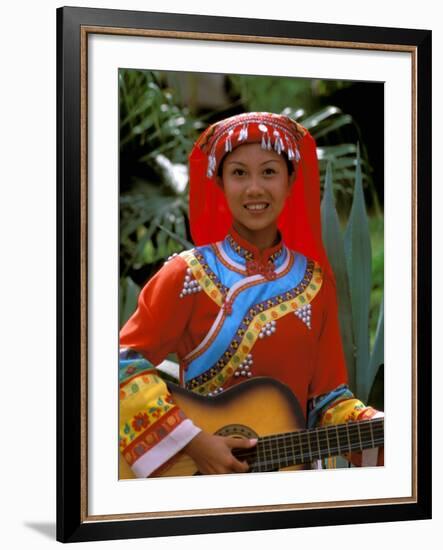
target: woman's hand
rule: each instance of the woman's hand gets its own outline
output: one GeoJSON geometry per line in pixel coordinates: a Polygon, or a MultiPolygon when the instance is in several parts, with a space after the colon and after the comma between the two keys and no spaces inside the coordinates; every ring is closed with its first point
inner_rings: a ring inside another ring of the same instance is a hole
{"type": "Polygon", "coordinates": [[[243,439],[232,437],[225,437],[214,435],[201,431],[182,449],[193,459],[197,466],[199,471],[203,474],[243,473],[249,471],[249,466],[247,461],[239,461],[232,453],[232,449],[237,448],[241,448],[246,449],[251,448],[257,443],[257,439],[243,439]]]}

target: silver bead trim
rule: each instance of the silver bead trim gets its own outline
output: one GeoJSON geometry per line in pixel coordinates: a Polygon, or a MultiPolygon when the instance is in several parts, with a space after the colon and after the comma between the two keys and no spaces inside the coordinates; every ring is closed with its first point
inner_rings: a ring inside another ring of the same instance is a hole
{"type": "Polygon", "coordinates": [[[179,295],[180,298],[184,298],[185,296],[197,293],[202,291],[202,289],[198,282],[192,276],[192,272],[190,268],[187,268],[186,271],[186,275],[185,275],[182,289],[179,295]]]}
{"type": "MultiPolygon", "coordinates": [[[[252,117],[245,122],[235,122],[216,137],[209,153],[208,160],[207,177],[212,178],[215,173],[216,163],[215,152],[219,141],[225,139],[224,147],[226,153],[232,152],[232,135],[236,127],[241,124],[242,126],[238,138],[238,142],[245,141],[248,137],[248,124],[258,124],[258,128],[263,134],[261,143],[261,147],[266,150],[272,150],[273,147],[267,126],[255,117],[252,117]]],[[[291,161],[295,159],[299,163],[300,157],[295,138],[294,139],[287,134],[287,129],[277,122],[271,122],[270,127],[274,130],[273,134],[275,138],[274,145],[274,150],[281,154],[285,149],[284,142],[280,134],[281,131],[287,144],[288,158],[291,161]]]]}
{"type": "Polygon", "coordinates": [[[305,323],[309,330],[310,328],[311,330],[311,304],[307,304],[297,309],[294,313],[294,315],[298,318],[304,323],[305,323]]]}
{"type": "Polygon", "coordinates": [[[253,364],[253,358],[251,354],[248,354],[247,356],[242,362],[234,373],[234,377],[238,377],[237,378],[241,376],[246,377],[251,377],[252,373],[251,369],[253,364]]]}
{"type": "Polygon", "coordinates": [[[179,254],[177,253],[172,253],[174,254],[170,255],[164,263],[164,265],[165,265],[179,254]]]}
{"type": "Polygon", "coordinates": [[[261,339],[267,336],[270,336],[276,332],[276,322],[277,321],[273,320],[264,325],[258,335],[259,338],[261,339]]]}

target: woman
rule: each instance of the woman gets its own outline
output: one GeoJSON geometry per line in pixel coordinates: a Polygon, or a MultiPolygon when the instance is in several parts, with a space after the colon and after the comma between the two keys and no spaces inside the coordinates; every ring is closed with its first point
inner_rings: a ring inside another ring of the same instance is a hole
{"type": "Polygon", "coordinates": [[[315,143],[307,130],[288,117],[267,113],[245,113],[221,121],[209,127],[197,141],[190,156],[190,215],[191,231],[196,247],[170,259],[141,291],[137,310],[121,331],[120,443],[123,455],[136,477],[153,475],[179,451],[184,451],[195,461],[201,473],[231,473],[248,471],[248,464],[234,457],[232,448],[252,448],[257,441],[217,436],[203,431],[178,408],[154,367],[172,352],[176,352],[180,362],[180,383],[191,391],[212,396],[255,376],[270,376],[289,386],[306,415],[307,426],[337,424],[352,420],[373,418],[381,414],[357,400],[346,386],[347,376],[338,323],[334,278],[321,241],[319,182],[315,143]]]}

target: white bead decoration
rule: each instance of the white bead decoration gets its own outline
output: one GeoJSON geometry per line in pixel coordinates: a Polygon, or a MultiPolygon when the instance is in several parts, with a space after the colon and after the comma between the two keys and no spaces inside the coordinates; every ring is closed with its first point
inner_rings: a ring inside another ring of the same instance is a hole
{"type": "Polygon", "coordinates": [[[274,333],[276,332],[276,322],[277,321],[273,320],[264,325],[261,330],[258,336],[261,339],[265,337],[266,336],[270,336],[274,333]]]}
{"type": "Polygon", "coordinates": [[[300,319],[301,321],[305,323],[309,330],[310,328],[311,330],[311,304],[306,304],[306,305],[299,307],[294,313],[294,315],[300,319]]]}
{"type": "Polygon", "coordinates": [[[252,375],[251,368],[253,364],[253,359],[251,354],[248,354],[246,358],[242,362],[234,373],[235,378],[236,377],[251,377],[252,375]]]}
{"type": "Polygon", "coordinates": [[[165,265],[179,254],[177,253],[172,253],[174,254],[170,255],[164,263],[164,265],[165,265]]]}
{"type": "Polygon", "coordinates": [[[187,268],[185,277],[184,278],[183,287],[179,295],[180,299],[188,295],[194,294],[201,291],[202,289],[198,282],[192,276],[192,272],[190,268],[187,268]]]}
{"type": "Polygon", "coordinates": [[[218,389],[213,390],[213,391],[208,393],[208,396],[213,397],[211,396],[215,396],[223,391],[223,387],[219,387],[218,389]]]}

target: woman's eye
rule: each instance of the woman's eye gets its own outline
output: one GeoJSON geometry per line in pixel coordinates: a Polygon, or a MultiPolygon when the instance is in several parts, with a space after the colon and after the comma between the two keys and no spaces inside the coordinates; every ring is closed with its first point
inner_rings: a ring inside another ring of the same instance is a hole
{"type": "Polygon", "coordinates": [[[245,170],[244,170],[240,168],[236,168],[233,170],[233,174],[237,176],[243,176],[245,174],[245,170]]]}
{"type": "Polygon", "coordinates": [[[276,172],[274,168],[267,168],[264,170],[264,174],[267,175],[274,175],[276,172]]]}

